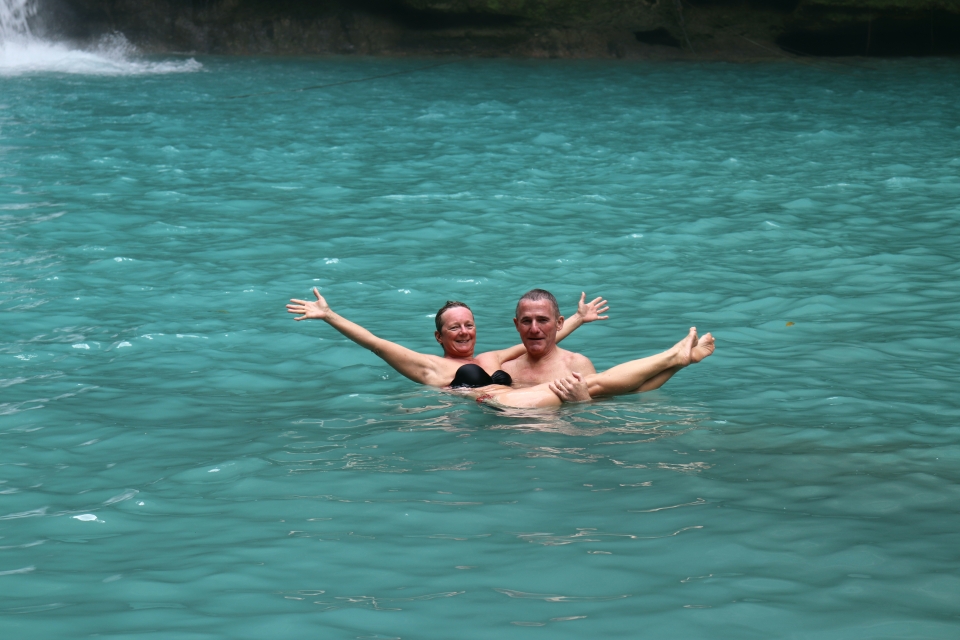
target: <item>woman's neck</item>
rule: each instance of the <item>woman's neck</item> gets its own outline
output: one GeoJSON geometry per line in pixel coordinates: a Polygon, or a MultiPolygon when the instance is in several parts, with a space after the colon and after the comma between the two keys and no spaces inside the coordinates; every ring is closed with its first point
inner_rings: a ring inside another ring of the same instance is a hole
{"type": "Polygon", "coordinates": [[[447,359],[461,361],[465,363],[471,363],[475,361],[474,353],[469,356],[464,356],[452,355],[445,352],[443,357],[447,359]]]}

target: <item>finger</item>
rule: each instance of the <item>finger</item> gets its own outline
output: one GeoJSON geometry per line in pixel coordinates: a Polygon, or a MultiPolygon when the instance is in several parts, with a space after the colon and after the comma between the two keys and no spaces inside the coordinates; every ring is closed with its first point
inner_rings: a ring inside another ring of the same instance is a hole
{"type": "Polygon", "coordinates": [[[597,309],[597,313],[603,313],[609,310],[609,307],[607,306],[599,309],[597,309]]]}
{"type": "Polygon", "coordinates": [[[598,297],[593,300],[592,300],[590,304],[594,306],[596,306],[600,304],[604,304],[607,302],[604,300],[602,300],[602,297],[598,297]]]}
{"type": "Polygon", "coordinates": [[[306,319],[306,315],[294,318],[297,322],[298,321],[306,319]]]}
{"type": "Polygon", "coordinates": [[[581,305],[584,304],[585,298],[585,292],[582,292],[581,295],[580,303],[581,305]]]}
{"type": "Polygon", "coordinates": [[[598,316],[597,320],[598,319],[601,320],[605,320],[609,318],[609,316],[598,316]]]}
{"type": "Polygon", "coordinates": [[[308,302],[304,300],[296,299],[291,299],[291,303],[294,303],[303,305],[308,304],[308,302]]]}
{"type": "Polygon", "coordinates": [[[316,286],[313,288],[313,292],[318,300],[322,299],[321,298],[321,296],[316,286]]]}
{"type": "Polygon", "coordinates": [[[576,379],[579,383],[583,381],[583,377],[580,373],[576,372],[572,372],[572,377],[576,379]]]}

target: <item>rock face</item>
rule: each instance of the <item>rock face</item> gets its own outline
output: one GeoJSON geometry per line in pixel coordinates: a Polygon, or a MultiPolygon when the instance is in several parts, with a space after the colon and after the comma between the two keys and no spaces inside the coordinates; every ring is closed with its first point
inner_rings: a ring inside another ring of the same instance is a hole
{"type": "Polygon", "coordinates": [[[785,30],[778,38],[778,43],[788,49],[795,49],[815,55],[870,55],[889,56],[956,55],[960,50],[960,0],[803,0],[785,23],[785,30]]]}
{"type": "Polygon", "coordinates": [[[69,38],[86,40],[119,31],[144,51],[231,54],[327,54],[422,55],[451,54],[480,56],[749,59],[800,55],[952,55],[960,53],[960,0],[273,0],[43,0],[47,29],[69,38]]]}

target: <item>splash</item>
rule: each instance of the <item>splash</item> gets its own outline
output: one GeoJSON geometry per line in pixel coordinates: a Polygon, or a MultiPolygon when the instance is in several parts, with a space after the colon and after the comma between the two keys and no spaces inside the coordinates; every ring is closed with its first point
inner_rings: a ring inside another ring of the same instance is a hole
{"type": "Polygon", "coordinates": [[[200,70],[203,66],[192,58],[184,61],[151,61],[140,58],[134,46],[130,44],[122,34],[114,34],[103,37],[91,47],[79,48],[63,43],[47,41],[37,36],[30,25],[37,14],[37,0],[0,0],[0,77],[35,72],[51,72],[96,75],[134,75],[190,72],[200,70]]]}

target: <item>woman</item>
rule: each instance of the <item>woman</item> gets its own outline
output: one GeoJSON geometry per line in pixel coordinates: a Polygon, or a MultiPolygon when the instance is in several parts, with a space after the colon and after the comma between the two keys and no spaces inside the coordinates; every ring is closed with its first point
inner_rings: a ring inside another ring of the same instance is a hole
{"type": "MultiPolygon", "coordinates": [[[[315,301],[294,299],[286,306],[289,313],[300,314],[295,320],[322,319],[351,340],[375,353],[401,374],[418,383],[437,387],[462,386],[478,387],[501,381],[509,388],[509,375],[499,370],[503,363],[518,357],[526,351],[522,344],[503,350],[486,352],[474,357],[476,328],[472,311],[462,302],[450,301],[439,310],[435,319],[436,327],[435,338],[444,350],[443,357],[420,353],[378,337],[369,331],[334,312],[315,287],[315,301]]],[[[584,323],[609,318],[599,315],[607,310],[606,301],[599,297],[588,303],[582,293],[577,312],[566,321],[557,336],[558,342],[584,323]]]]}

